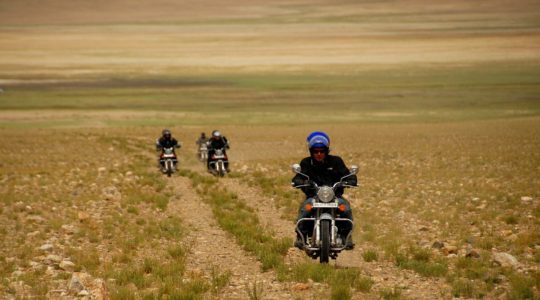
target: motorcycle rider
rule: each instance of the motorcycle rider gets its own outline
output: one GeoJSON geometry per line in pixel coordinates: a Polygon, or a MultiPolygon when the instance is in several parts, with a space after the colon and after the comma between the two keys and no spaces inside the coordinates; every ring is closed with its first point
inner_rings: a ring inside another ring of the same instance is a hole
{"type": "MultiPolygon", "coordinates": [[[[172,132],[168,129],[163,129],[162,132],[162,136],[156,140],[156,151],[160,151],[163,152],[163,149],[172,147],[175,148],[180,148],[181,146],[178,141],[174,138],[172,136],[172,132]]],[[[159,156],[158,160],[162,168],[164,168],[164,163],[159,156]]]]}
{"type": "Polygon", "coordinates": [[[205,132],[201,132],[201,134],[197,141],[196,140],[196,144],[198,147],[198,153],[199,155],[201,151],[200,150],[202,145],[206,145],[207,141],[208,143],[208,138],[206,136],[205,132]]]}
{"type": "MultiPolygon", "coordinates": [[[[210,163],[211,159],[214,154],[216,149],[223,149],[223,152],[226,156],[226,149],[230,148],[227,138],[223,136],[219,130],[214,130],[212,133],[212,137],[208,140],[207,145],[208,151],[207,168],[209,172],[211,172],[210,163]]],[[[224,161],[225,167],[227,172],[230,172],[228,159],[224,161]]]]}
{"type": "Polygon", "coordinates": [[[197,141],[196,142],[196,143],[199,147],[203,144],[207,143],[208,139],[205,134],[205,132],[201,132],[201,134],[197,141]]]}
{"type": "MultiPolygon", "coordinates": [[[[297,174],[292,180],[292,186],[297,186],[309,184],[309,187],[303,187],[302,190],[305,194],[306,198],[300,207],[297,220],[310,217],[311,212],[306,210],[306,204],[312,203],[317,191],[312,185],[310,181],[314,182],[319,186],[325,185],[330,186],[339,181],[343,177],[350,174],[349,170],[343,161],[339,156],[330,155],[330,138],[325,132],[316,131],[307,136],[307,140],[310,156],[305,158],[300,162],[301,172],[310,177],[309,182],[304,176],[297,174]]],[[[345,188],[341,187],[336,189],[335,194],[338,199],[338,205],[345,204],[345,211],[339,211],[339,217],[345,218],[353,220],[352,211],[349,202],[342,197],[345,188]]],[[[346,226],[341,226],[339,234],[345,239],[352,229],[351,223],[344,223],[346,226]]],[[[357,179],[356,174],[346,178],[345,184],[353,186],[357,186],[357,179]]],[[[305,238],[310,232],[311,228],[305,228],[304,223],[300,223],[299,228],[305,238]]],[[[297,233],[296,247],[303,249],[303,242],[301,237],[297,233]]],[[[346,242],[346,249],[352,249],[354,246],[351,236],[346,242]]]]}

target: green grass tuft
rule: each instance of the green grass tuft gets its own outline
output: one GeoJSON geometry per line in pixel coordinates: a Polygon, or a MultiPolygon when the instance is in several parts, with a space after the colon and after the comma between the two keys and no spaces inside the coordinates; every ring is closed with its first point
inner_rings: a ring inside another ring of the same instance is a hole
{"type": "Polygon", "coordinates": [[[378,255],[376,251],[372,249],[366,251],[362,254],[364,261],[369,262],[377,261],[378,259],[378,255]]]}
{"type": "Polygon", "coordinates": [[[402,295],[401,289],[397,287],[393,288],[385,288],[381,289],[379,293],[381,298],[381,299],[390,300],[396,300],[401,299],[402,295]]]}
{"type": "Polygon", "coordinates": [[[443,276],[448,273],[448,268],[447,263],[441,260],[437,261],[432,261],[431,254],[428,249],[411,248],[411,257],[403,253],[399,253],[396,257],[396,265],[401,268],[414,270],[414,271],[423,276],[430,277],[439,277],[443,276]]]}
{"type": "Polygon", "coordinates": [[[452,295],[455,297],[459,297],[470,298],[475,297],[476,293],[475,285],[473,281],[472,280],[464,279],[459,279],[452,282],[452,295]]]}

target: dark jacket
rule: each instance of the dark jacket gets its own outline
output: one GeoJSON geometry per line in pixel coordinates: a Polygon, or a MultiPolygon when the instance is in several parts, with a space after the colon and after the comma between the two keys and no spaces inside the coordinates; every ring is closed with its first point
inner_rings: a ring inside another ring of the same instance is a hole
{"type": "Polygon", "coordinates": [[[226,150],[224,149],[229,149],[228,140],[227,141],[226,137],[223,136],[219,139],[216,139],[212,138],[207,142],[208,150],[211,151],[215,150],[216,149],[221,149],[226,150]]]}
{"type": "Polygon", "coordinates": [[[161,150],[163,148],[170,148],[168,147],[180,148],[180,146],[175,138],[165,139],[164,137],[160,137],[156,142],[156,146],[157,150],[161,150]]]}
{"type": "MultiPolygon", "coordinates": [[[[342,177],[350,174],[350,172],[343,161],[339,156],[327,155],[324,161],[320,163],[309,157],[303,159],[300,164],[301,172],[309,176],[309,179],[320,186],[324,185],[333,186],[334,183],[339,182],[342,177]]],[[[300,174],[296,174],[292,181],[293,186],[296,186],[306,184],[306,178],[300,174]]],[[[316,190],[312,187],[301,188],[308,198],[315,196],[316,190]]],[[[357,183],[357,178],[355,174],[346,179],[347,184],[355,186],[357,183]]],[[[339,187],[336,191],[336,196],[342,196],[344,189],[339,187]]]]}

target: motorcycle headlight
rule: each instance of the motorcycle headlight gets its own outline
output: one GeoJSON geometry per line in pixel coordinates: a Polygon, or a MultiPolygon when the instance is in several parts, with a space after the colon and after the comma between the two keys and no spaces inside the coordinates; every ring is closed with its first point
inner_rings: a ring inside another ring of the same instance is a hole
{"type": "Polygon", "coordinates": [[[335,195],[333,190],[332,188],[327,186],[322,186],[324,187],[320,187],[318,192],[317,193],[319,200],[326,203],[331,201],[333,200],[335,195]]]}

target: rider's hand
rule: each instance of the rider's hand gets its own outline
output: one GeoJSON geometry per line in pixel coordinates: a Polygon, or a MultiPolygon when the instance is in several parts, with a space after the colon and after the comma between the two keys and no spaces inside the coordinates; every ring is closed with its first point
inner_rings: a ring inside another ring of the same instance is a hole
{"type": "Polygon", "coordinates": [[[303,178],[295,178],[292,183],[294,187],[308,185],[312,183],[308,180],[303,178]]]}
{"type": "Polygon", "coordinates": [[[357,180],[355,179],[350,179],[345,181],[344,180],[343,185],[352,186],[357,186],[357,180]]]}

